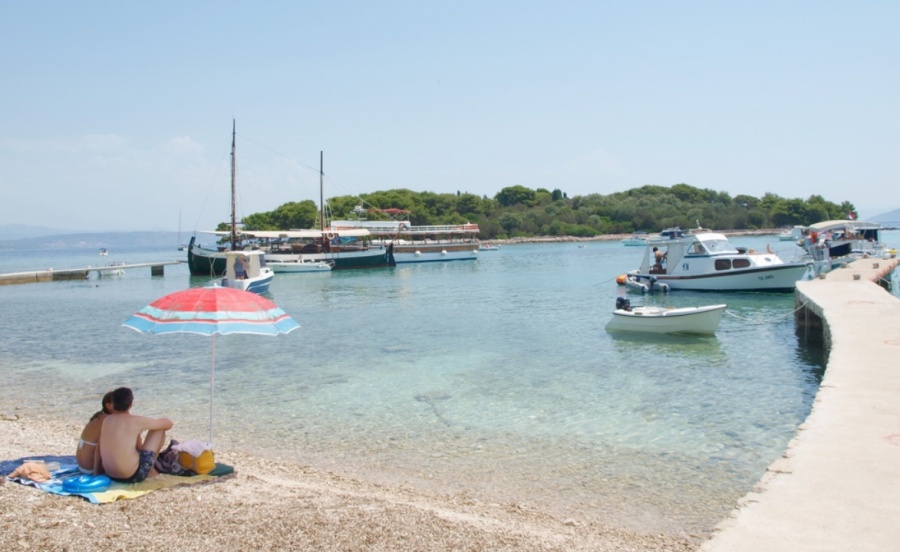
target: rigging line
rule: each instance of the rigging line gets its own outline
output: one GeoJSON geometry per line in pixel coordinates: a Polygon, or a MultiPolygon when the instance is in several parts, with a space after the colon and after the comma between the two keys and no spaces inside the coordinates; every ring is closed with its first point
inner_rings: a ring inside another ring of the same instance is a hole
{"type": "Polygon", "coordinates": [[[213,192],[213,186],[220,186],[216,183],[229,153],[226,149],[222,156],[207,190],[207,194],[202,203],[198,214],[194,224],[193,230],[194,236],[198,231],[199,222],[213,192]]]}
{"type": "Polygon", "coordinates": [[[757,324],[769,323],[783,319],[793,315],[807,305],[808,301],[803,303],[796,308],[785,314],[776,316],[769,318],[762,318],[752,319],[740,316],[727,309],[726,308],[725,313],[731,316],[744,321],[757,324]]]}
{"type": "Polygon", "coordinates": [[[236,133],[237,135],[261,148],[285,159],[289,160],[306,169],[318,175],[320,170],[304,164],[293,157],[282,153],[259,142],[247,136],[240,133],[236,133]]]}

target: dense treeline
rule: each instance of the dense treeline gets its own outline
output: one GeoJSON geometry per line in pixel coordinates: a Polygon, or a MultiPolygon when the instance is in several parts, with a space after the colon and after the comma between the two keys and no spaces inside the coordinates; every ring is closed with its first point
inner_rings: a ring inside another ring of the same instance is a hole
{"type": "MultiPolygon", "coordinates": [[[[482,239],[541,236],[569,236],[586,237],[642,231],[655,232],[673,226],[688,228],[698,225],[716,230],[759,229],[813,223],[825,220],[846,218],[850,212],[856,215],[854,205],[845,201],[837,205],[816,194],[805,200],[784,198],[768,192],[760,198],[747,195],[731,197],[728,193],[696,188],[686,184],[677,184],[670,187],[649,185],[608,195],[592,194],[570,198],[558,189],[551,191],[541,188],[533,190],[523,186],[505,187],[492,198],[467,193],[441,194],[400,189],[380,191],[360,196],[338,196],[327,201],[329,219],[348,218],[357,206],[382,209],[397,208],[410,211],[410,223],[415,225],[478,223],[482,239]]],[[[243,218],[244,229],[252,230],[270,230],[319,227],[319,211],[312,200],[284,204],[271,212],[252,214],[243,218]]]]}

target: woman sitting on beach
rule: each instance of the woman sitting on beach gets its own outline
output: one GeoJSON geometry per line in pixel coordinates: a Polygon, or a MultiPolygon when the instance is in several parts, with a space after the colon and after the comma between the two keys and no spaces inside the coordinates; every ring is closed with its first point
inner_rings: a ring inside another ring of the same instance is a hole
{"type": "Polygon", "coordinates": [[[112,393],[108,392],[104,396],[101,403],[101,409],[92,416],[82,432],[77,446],[76,455],[77,463],[80,471],[85,474],[98,475],[103,473],[99,449],[99,442],[102,425],[104,420],[112,411],[112,393]]]}

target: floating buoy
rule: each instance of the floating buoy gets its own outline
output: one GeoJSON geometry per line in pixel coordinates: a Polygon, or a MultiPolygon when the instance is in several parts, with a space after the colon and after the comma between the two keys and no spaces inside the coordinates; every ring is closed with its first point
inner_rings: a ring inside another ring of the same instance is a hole
{"type": "Polygon", "coordinates": [[[625,285],[625,284],[627,280],[627,275],[623,274],[616,278],[616,282],[620,285],[625,285]]]}

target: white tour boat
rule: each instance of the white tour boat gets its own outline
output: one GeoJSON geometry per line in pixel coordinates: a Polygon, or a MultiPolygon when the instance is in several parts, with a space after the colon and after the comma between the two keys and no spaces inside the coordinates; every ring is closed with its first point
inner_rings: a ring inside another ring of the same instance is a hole
{"type": "Polygon", "coordinates": [[[473,223],[442,225],[412,225],[409,219],[410,211],[402,209],[367,209],[358,205],[353,211],[355,218],[331,221],[330,231],[338,232],[354,229],[365,229],[372,235],[374,243],[393,244],[393,255],[396,263],[416,263],[438,261],[465,260],[475,260],[480,249],[480,244],[477,237],[480,231],[478,225],[473,223]],[[369,218],[369,213],[380,218],[369,218]]]}

